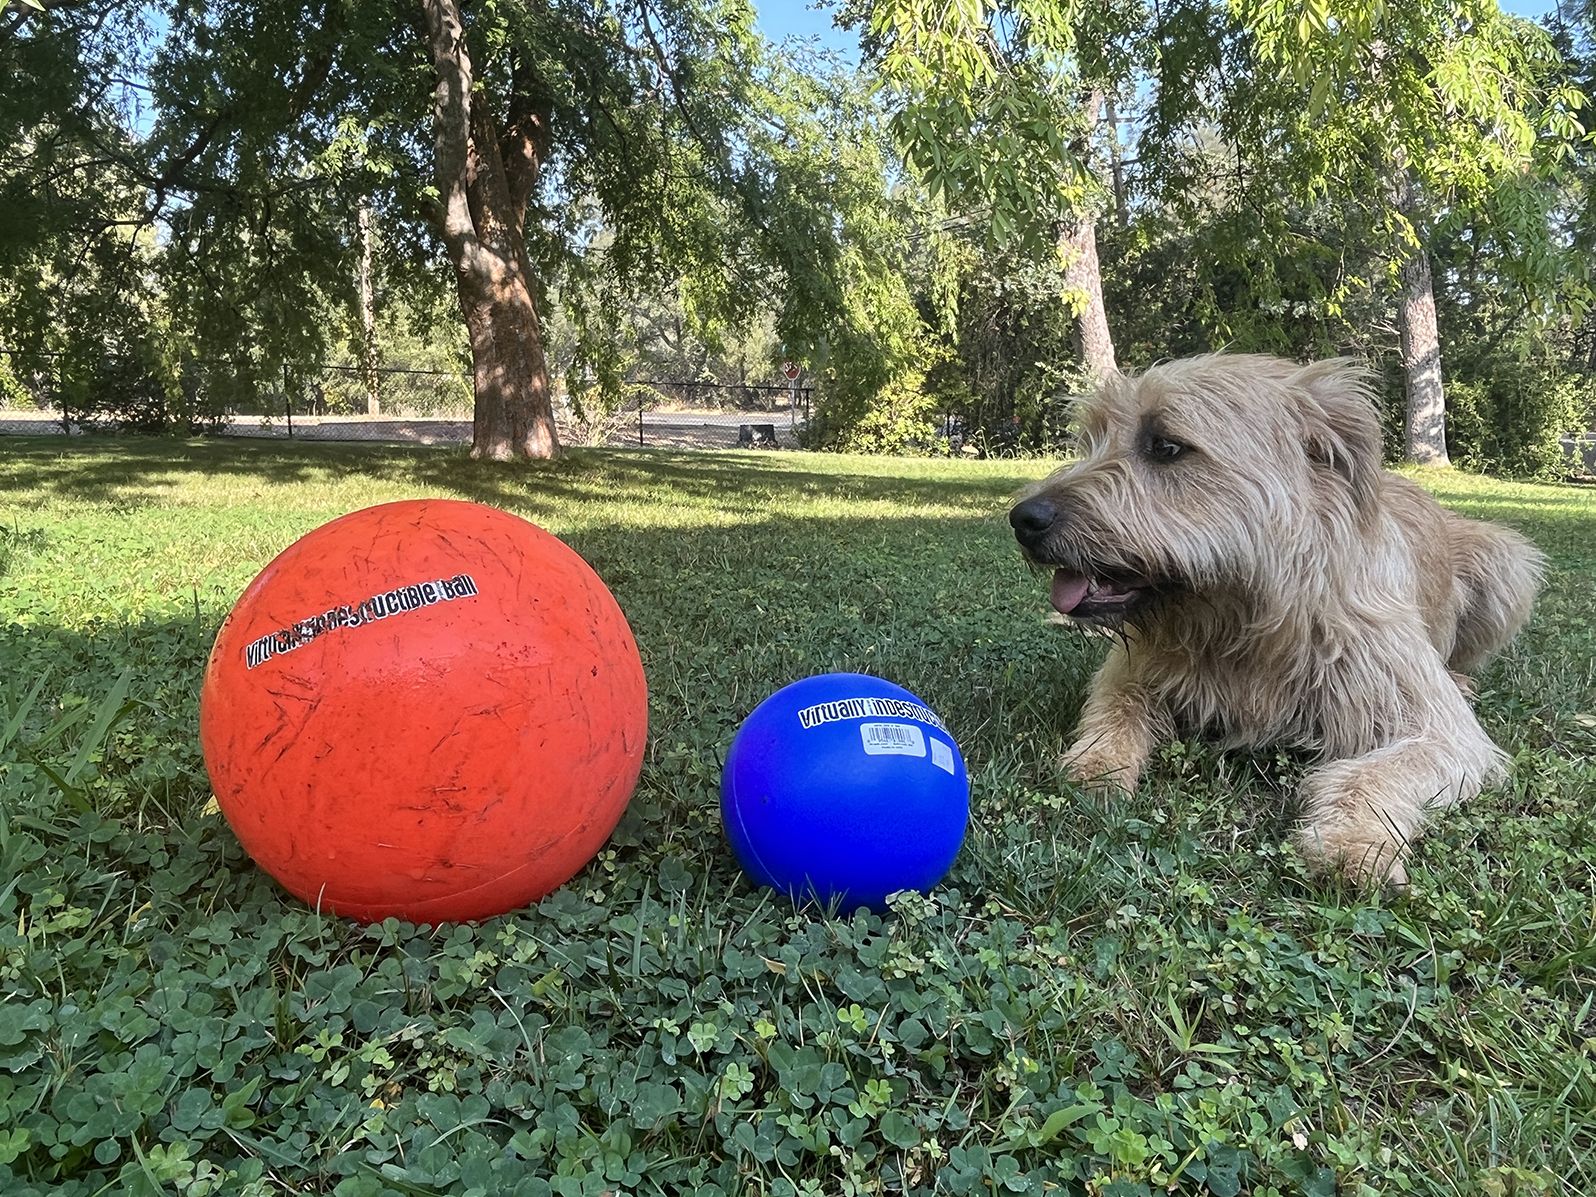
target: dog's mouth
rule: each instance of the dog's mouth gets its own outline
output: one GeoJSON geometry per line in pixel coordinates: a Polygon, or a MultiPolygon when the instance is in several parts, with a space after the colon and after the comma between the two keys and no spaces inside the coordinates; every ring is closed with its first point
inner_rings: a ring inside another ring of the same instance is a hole
{"type": "Polygon", "coordinates": [[[1051,605],[1061,614],[1077,620],[1094,621],[1120,621],[1147,606],[1157,598],[1162,588],[1150,579],[1142,577],[1107,577],[1075,572],[1067,569],[1057,569],[1054,574],[1050,592],[1051,605]]]}

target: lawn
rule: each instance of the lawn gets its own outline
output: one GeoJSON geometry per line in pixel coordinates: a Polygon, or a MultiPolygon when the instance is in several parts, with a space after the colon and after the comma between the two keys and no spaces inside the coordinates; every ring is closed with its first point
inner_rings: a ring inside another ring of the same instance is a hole
{"type": "Polygon", "coordinates": [[[1105,804],[1066,786],[1053,766],[1101,646],[1043,623],[1043,583],[1019,565],[1003,519],[1006,496],[1045,465],[804,456],[580,451],[555,467],[486,468],[443,450],[268,444],[6,440],[0,467],[0,1193],[420,1194],[1301,1193],[1586,1194],[1596,1190],[1596,492],[1440,474],[1428,482],[1450,506],[1518,526],[1551,554],[1549,588],[1527,635],[1480,679],[1481,718],[1515,759],[1514,781],[1446,818],[1416,856],[1407,895],[1361,895],[1309,876],[1283,841],[1302,759],[1170,746],[1134,799],[1105,804]],[[328,519],[368,503],[424,495],[462,496],[514,510],[567,539],[605,578],[632,622],[651,682],[651,741],[639,790],[615,837],[590,868],[536,908],[474,927],[356,926],[305,909],[252,867],[212,805],[196,738],[197,687],[215,630],[241,589],[279,549],[328,519]],[[781,683],[834,668],[881,673],[928,700],[956,733],[972,770],[972,829],[949,882],[882,917],[827,918],[757,892],[738,874],[718,826],[719,762],[741,718],[781,683]]]}

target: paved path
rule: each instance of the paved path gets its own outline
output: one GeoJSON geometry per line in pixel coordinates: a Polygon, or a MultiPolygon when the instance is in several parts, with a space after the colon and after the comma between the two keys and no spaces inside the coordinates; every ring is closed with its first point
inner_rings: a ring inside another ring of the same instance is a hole
{"type": "MultiPolygon", "coordinates": [[[[295,416],[291,425],[283,420],[263,421],[260,417],[238,416],[222,429],[222,435],[259,438],[428,444],[465,444],[471,440],[470,420],[430,417],[403,418],[352,416],[295,416]]],[[[641,434],[635,414],[617,419],[595,443],[672,448],[735,448],[740,427],[745,424],[773,424],[779,447],[796,448],[796,432],[791,426],[787,410],[775,412],[677,411],[643,412],[641,434]]],[[[63,430],[59,417],[46,412],[0,411],[0,434],[39,435],[61,434],[63,430]]],[[[582,443],[583,437],[564,423],[560,430],[567,443],[582,443]]]]}

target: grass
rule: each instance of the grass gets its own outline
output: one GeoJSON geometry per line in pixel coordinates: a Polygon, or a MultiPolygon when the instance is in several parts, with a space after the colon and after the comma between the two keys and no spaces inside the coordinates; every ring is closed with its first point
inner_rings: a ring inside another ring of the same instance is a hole
{"type": "Polygon", "coordinates": [[[1596,603],[1596,493],[1443,474],[1425,480],[1451,506],[1519,526],[1551,554],[1551,582],[1532,628],[1481,680],[1480,716],[1516,760],[1514,782],[1446,818],[1420,852],[1402,898],[1357,894],[1309,877],[1283,842],[1301,760],[1171,745],[1133,800],[1098,804],[1064,784],[1053,766],[1100,648],[1042,624],[1043,587],[1017,564],[1002,519],[1004,498],[1043,466],[771,455],[581,452],[553,468],[477,467],[448,452],[342,446],[16,441],[0,457],[0,1184],[4,1194],[239,1193],[433,1194],[1290,1193],[1584,1194],[1596,1189],[1596,827],[1596,603]],[[302,908],[251,866],[214,812],[195,736],[197,687],[215,629],[241,589],[276,551],[331,517],[376,501],[441,493],[504,506],[563,536],[604,576],[632,621],[651,680],[651,742],[639,791],[614,839],[589,869],[538,907],[476,927],[352,926],[302,908]],[[832,668],[877,672],[915,690],[953,727],[972,769],[974,819],[950,881],[883,917],[794,911],[741,879],[719,832],[720,756],[746,712],[781,683],[832,668]]]}

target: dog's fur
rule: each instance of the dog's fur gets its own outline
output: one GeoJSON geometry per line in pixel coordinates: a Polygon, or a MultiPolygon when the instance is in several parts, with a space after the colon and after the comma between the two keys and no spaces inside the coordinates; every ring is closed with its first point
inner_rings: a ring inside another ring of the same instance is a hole
{"type": "Polygon", "coordinates": [[[1542,556],[1516,532],[1450,514],[1417,485],[1381,469],[1381,434],[1366,374],[1345,359],[1301,365],[1270,357],[1216,354],[1162,364],[1137,377],[1113,376],[1079,410],[1079,458],[1030,489],[1009,516],[1028,559],[1055,572],[1053,603],[1074,612],[1067,622],[1107,628],[1117,640],[1093,681],[1065,767],[1074,780],[1100,788],[1132,790],[1155,747],[1184,728],[1213,730],[1230,746],[1295,745],[1315,750],[1319,761],[1303,780],[1299,850],[1312,862],[1360,881],[1406,882],[1403,860],[1430,812],[1471,796],[1503,775],[1505,758],[1480,727],[1469,705],[1469,675],[1512,638],[1529,616],[1540,579],[1542,556]]]}

